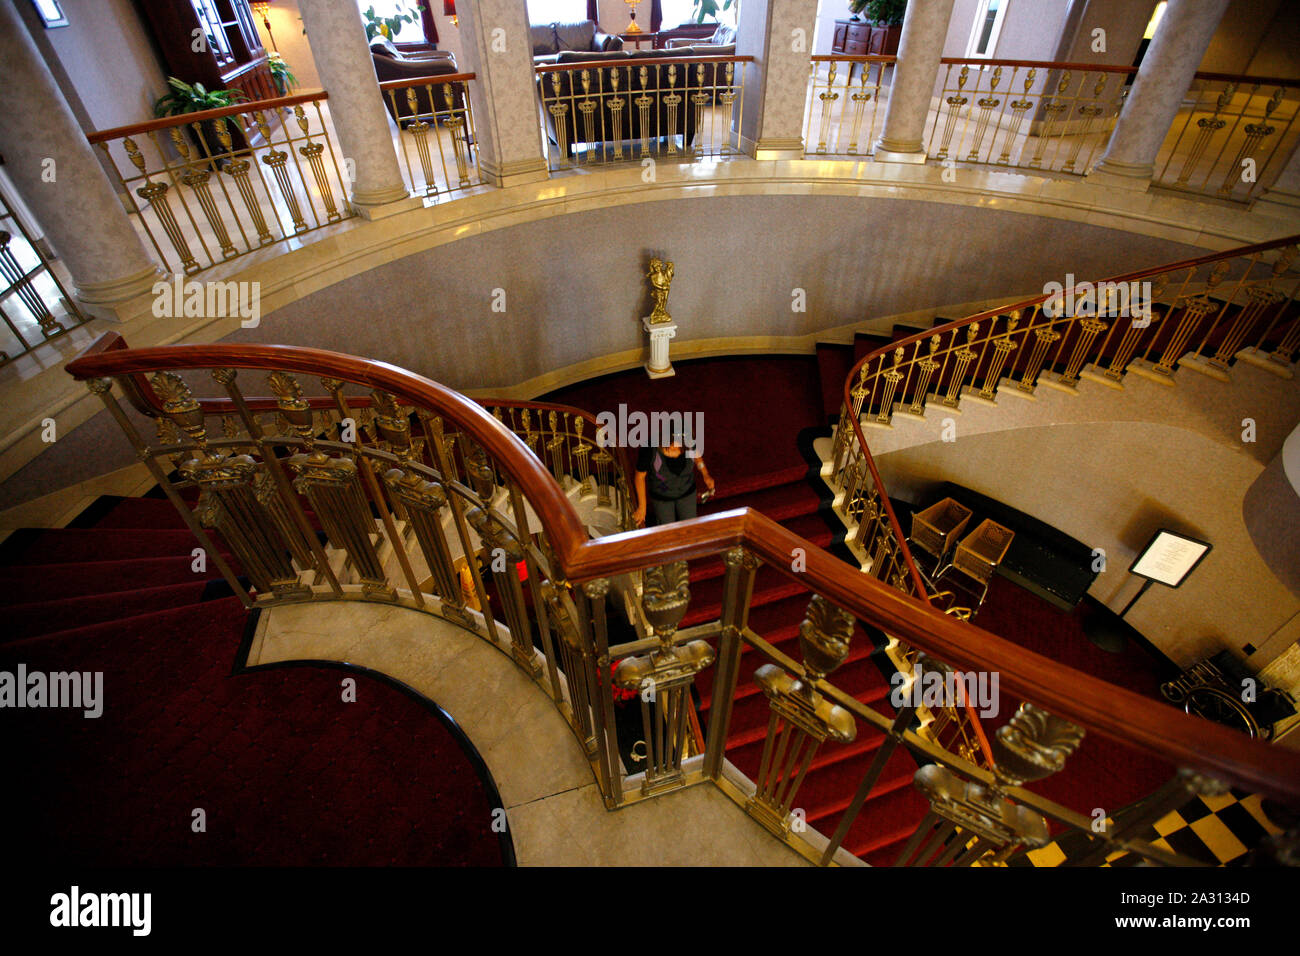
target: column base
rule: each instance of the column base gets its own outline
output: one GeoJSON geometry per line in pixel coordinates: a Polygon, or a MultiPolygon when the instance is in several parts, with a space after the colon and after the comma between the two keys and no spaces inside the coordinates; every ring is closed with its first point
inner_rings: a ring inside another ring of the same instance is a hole
{"type": "Polygon", "coordinates": [[[494,186],[501,188],[543,181],[549,178],[549,170],[545,159],[541,157],[523,160],[510,161],[499,164],[480,155],[479,168],[484,181],[494,186]]]}
{"type": "Polygon", "coordinates": [[[1154,175],[1154,167],[1149,164],[1130,164],[1104,159],[1085,174],[1083,180],[1094,184],[1143,192],[1149,189],[1151,180],[1154,175]]]}
{"type": "Polygon", "coordinates": [[[757,160],[795,160],[804,158],[804,144],[802,139],[761,139],[753,144],[751,155],[757,160]]]}
{"type": "Polygon", "coordinates": [[[140,308],[138,302],[131,306],[127,305],[142,296],[152,295],[155,283],[168,280],[168,273],[158,266],[154,266],[120,279],[103,282],[77,284],[73,296],[81,308],[90,315],[116,322],[123,322],[143,312],[149,312],[148,308],[140,308]]]}
{"type": "Polygon", "coordinates": [[[653,323],[650,316],[646,316],[641,319],[643,327],[650,335],[650,359],[644,366],[648,375],[652,379],[664,378],[676,375],[669,358],[670,340],[676,335],[677,323],[653,323]]]}
{"type": "Polygon", "coordinates": [[[404,194],[401,198],[380,203],[360,202],[354,198],[350,202],[352,209],[361,217],[369,221],[383,219],[400,213],[423,208],[423,199],[404,194]]]}
{"type": "Polygon", "coordinates": [[[912,164],[921,165],[926,164],[927,156],[923,148],[915,150],[895,150],[887,148],[882,143],[876,143],[872,158],[875,162],[912,164]]]}

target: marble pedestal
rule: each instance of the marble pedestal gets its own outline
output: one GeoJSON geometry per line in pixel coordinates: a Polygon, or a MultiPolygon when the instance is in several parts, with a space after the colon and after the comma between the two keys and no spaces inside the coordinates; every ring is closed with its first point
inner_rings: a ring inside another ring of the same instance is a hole
{"type": "Polygon", "coordinates": [[[654,323],[649,315],[642,319],[643,328],[650,334],[650,358],[645,367],[648,374],[652,379],[669,377],[676,374],[671,365],[669,355],[670,341],[675,335],[677,328],[676,322],[654,323]]]}

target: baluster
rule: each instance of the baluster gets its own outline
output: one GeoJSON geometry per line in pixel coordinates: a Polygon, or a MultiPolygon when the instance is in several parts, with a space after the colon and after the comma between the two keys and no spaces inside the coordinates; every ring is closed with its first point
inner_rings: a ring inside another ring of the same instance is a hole
{"type": "Polygon", "coordinates": [[[489,565],[510,633],[512,655],[518,665],[534,678],[541,675],[542,667],[532,646],[531,633],[516,565],[525,559],[520,541],[525,539],[526,529],[507,529],[503,518],[489,507],[472,507],[465,515],[487,550],[489,565]]]}
{"type": "Polygon", "coordinates": [[[940,343],[940,336],[936,334],[931,336],[928,341],[928,354],[917,363],[919,374],[911,405],[908,410],[912,414],[920,417],[924,417],[930,382],[934,372],[938,369],[939,363],[934,357],[940,343]]]}
{"type": "Polygon", "coordinates": [[[1018,346],[1013,336],[1021,315],[1020,310],[1014,310],[1009,314],[1005,333],[993,341],[994,354],[985,378],[985,383],[979,394],[982,399],[995,402],[996,393],[1000,383],[1002,371],[1010,355],[1018,346]]]}
{"type": "Polygon", "coordinates": [[[826,739],[845,744],[856,738],[857,728],[853,716],[845,709],[825,699],[816,689],[817,683],[840,666],[849,653],[855,618],[819,595],[813,595],[800,628],[800,646],[804,661],[802,678],[795,678],[777,665],[765,664],[754,675],[769,702],[771,715],[760,764],[755,795],[746,803],[746,810],[768,830],[784,840],[789,832],[788,815],[816,752],[826,739]]]}
{"type": "MultiPolygon", "coordinates": [[[[971,347],[979,331],[979,323],[973,323],[966,327],[966,344],[960,349],[954,352],[955,364],[953,374],[949,382],[948,392],[943,400],[943,404],[948,407],[959,408],[965,372],[977,355],[971,347]]],[[[954,339],[957,331],[954,330],[954,339]]]]}
{"type": "Polygon", "coordinates": [[[724,556],[725,573],[716,667],[714,673],[703,773],[715,781],[721,776],[726,740],[729,728],[743,647],[741,637],[747,627],[755,575],[760,562],[754,554],[740,547],[728,549],[724,556]]]}
{"type": "Polygon", "coordinates": [[[1036,79],[1037,69],[1032,67],[1025,76],[1021,98],[1010,102],[1012,119],[1003,138],[1003,147],[996,163],[1002,165],[1010,165],[1011,150],[1028,111],[1033,105],[1033,101],[1029,97],[1029,93],[1036,79]]]}
{"type": "Polygon", "coordinates": [[[714,662],[714,651],[707,641],[697,640],[674,646],[673,637],[688,608],[690,597],[688,564],[685,560],[647,569],[644,575],[642,606],[660,646],[650,654],[627,658],[619,663],[614,673],[614,684],[624,689],[639,692],[647,752],[647,765],[641,793],[649,796],[679,787],[684,780],[681,765],[686,742],[688,709],[691,705],[690,688],[697,674],[714,662]]]}
{"type": "Polygon", "coordinates": [[[982,142],[987,130],[992,112],[1002,101],[996,94],[997,88],[1001,81],[1003,66],[997,66],[994,70],[990,80],[989,95],[976,101],[980,111],[976,121],[976,126],[973,142],[970,150],[966,157],[967,162],[979,162],[979,153],[982,142]]]}
{"type": "Polygon", "coordinates": [[[936,159],[943,160],[947,158],[951,139],[954,130],[956,118],[968,101],[968,97],[964,96],[962,91],[969,77],[969,65],[963,65],[958,77],[957,91],[946,98],[947,107],[944,130],[941,139],[940,149],[936,155],[936,159]]]}
{"type": "Polygon", "coordinates": [[[876,423],[887,425],[891,423],[893,412],[893,398],[899,382],[903,377],[903,373],[898,367],[904,356],[904,349],[900,346],[894,350],[892,367],[883,374],[884,386],[884,391],[879,413],[876,419],[876,423]]]}

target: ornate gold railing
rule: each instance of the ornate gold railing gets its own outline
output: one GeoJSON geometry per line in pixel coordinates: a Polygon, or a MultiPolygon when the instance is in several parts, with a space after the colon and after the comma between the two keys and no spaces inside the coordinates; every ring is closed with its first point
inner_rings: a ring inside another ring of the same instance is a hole
{"type": "Polygon", "coordinates": [[[1297,144],[1296,116],[1300,108],[1300,84],[1293,80],[1198,72],[1187,94],[1193,105],[1180,111],[1166,139],[1154,182],[1165,187],[1239,201],[1249,200],[1272,181],[1297,144]]]}
{"type": "Polygon", "coordinates": [[[804,133],[805,155],[831,155],[864,156],[871,155],[884,118],[884,101],[892,84],[896,56],[813,55],[811,59],[809,94],[804,133]]]}
{"type": "Polygon", "coordinates": [[[653,56],[579,63],[538,65],[535,70],[550,169],[661,159],[695,160],[741,156],[740,132],[743,115],[745,73],[752,56],[653,56]]]}
{"type": "Polygon", "coordinates": [[[161,119],[92,133],[87,139],[100,148],[114,172],[131,212],[168,270],[190,274],[356,215],[347,200],[347,171],[342,167],[321,107],[328,94],[318,91],[161,119]]]}
{"type": "Polygon", "coordinates": [[[1046,170],[1082,175],[1102,153],[1128,91],[1135,68],[1032,61],[943,58],[941,67],[938,109],[932,114],[926,144],[927,156],[939,160],[1046,170]]]}
{"type": "Polygon", "coordinates": [[[472,73],[457,74],[416,79],[385,81],[380,86],[391,114],[396,120],[400,130],[400,151],[407,183],[412,194],[441,199],[482,183],[478,166],[476,139],[468,85],[476,76],[472,73]]]}
{"type": "MultiPolygon", "coordinates": [[[[520,407],[501,402],[501,418],[447,388],[383,363],[295,347],[220,345],[125,350],[120,337],[109,333],[67,368],[101,398],[230,585],[252,607],[307,601],[361,600],[394,603],[435,614],[492,642],[549,695],[576,733],[609,808],[711,781],[782,839],[814,861],[851,862],[847,851],[891,755],[903,746],[925,764],[914,780],[931,805],[897,862],[995,863],[1048,839],[1048,821],[1084,833],[1093,854],[1125,849],[1162,864],[1190,862],[1139,839],[1140,826],[1216,783],[1182,773],[1135,809],[1105,808],[1115,824],[1097,832],[1090,797],[1079,794],[1081,811],[1049,801],[1021,786],[1058,770],[1087,729],[1201,774],[1290,800],[1300,797],[1300,758],[1039,657],[855,570],[751,509],[738,510],[665,527],[593,537],[553,468],[528,447],[520,407]],[[979,767],[910,727],[917,708],[907,701],[884,713],[830,682],[872,661],[844,662],[864,630],[885,632],[933,657],[926,669],[999,673],[1004,691],[1034,702],[990,742],[995,767],[979,767]],[[805,591],[810,597],[797,662],[749,624],[754,577],[762,568],[805,591]],[[866,733],[884,735],[873,762],[829,810],[805,806],[802,788],[814,760],[866,733]],[[771,713],[758,764],[748,777],[729,760],[728,729],[736,702],[751,676],[771,713]],[[614,699],[616,687],[640,697],[647,770],[622,765],[614,699]],[[723,562],[722,600],[693,627],[679,628],[691,604],[688,560],[723,562]],[[707,672],[712,686],[704,752],[691,756],[686,741],[691,685],[707,672]],[[609,603],[639,605],[637,638],[610,647],[609,603]],[[523,440],[508,426],[515,408],[523,440]]],[[[557,420],[551,440],[577,435],[557,420]]]]}

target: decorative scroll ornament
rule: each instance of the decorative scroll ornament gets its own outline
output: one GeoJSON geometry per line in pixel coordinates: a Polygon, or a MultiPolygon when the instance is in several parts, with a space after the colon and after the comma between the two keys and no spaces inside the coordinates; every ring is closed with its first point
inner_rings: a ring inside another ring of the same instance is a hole
{"type": "Polygon", "coordinates": [[[687,610],[690,599],[689,574],[687,561],[679,561],[647,569],[644,574],[643,595],[642,605],[647,618],[663,646],[668,648],[672,638],[687,610]]]}
{"type": "Polygon", "coordinates": [[[820,595],[813,595],[799,630],[801,652],[804,659],[806,678],[800,684],[801,693],[810,698],[816,695],[814,685],[841,665],[848,655],[854,626],[853,616],[830,602],[820,595]]]}
{"type": "Polygon", "coordinates": [[[1058,772],[1063,768],[1068,757],[1077,749],[1085,734],[1084,729],[1044,711],[1029,703],[1022,703],[1010,722],[999,730],[992,745],[996,762],[995,774],[1002,787],[1014,787],[1042,779],[1058,772]]]}

